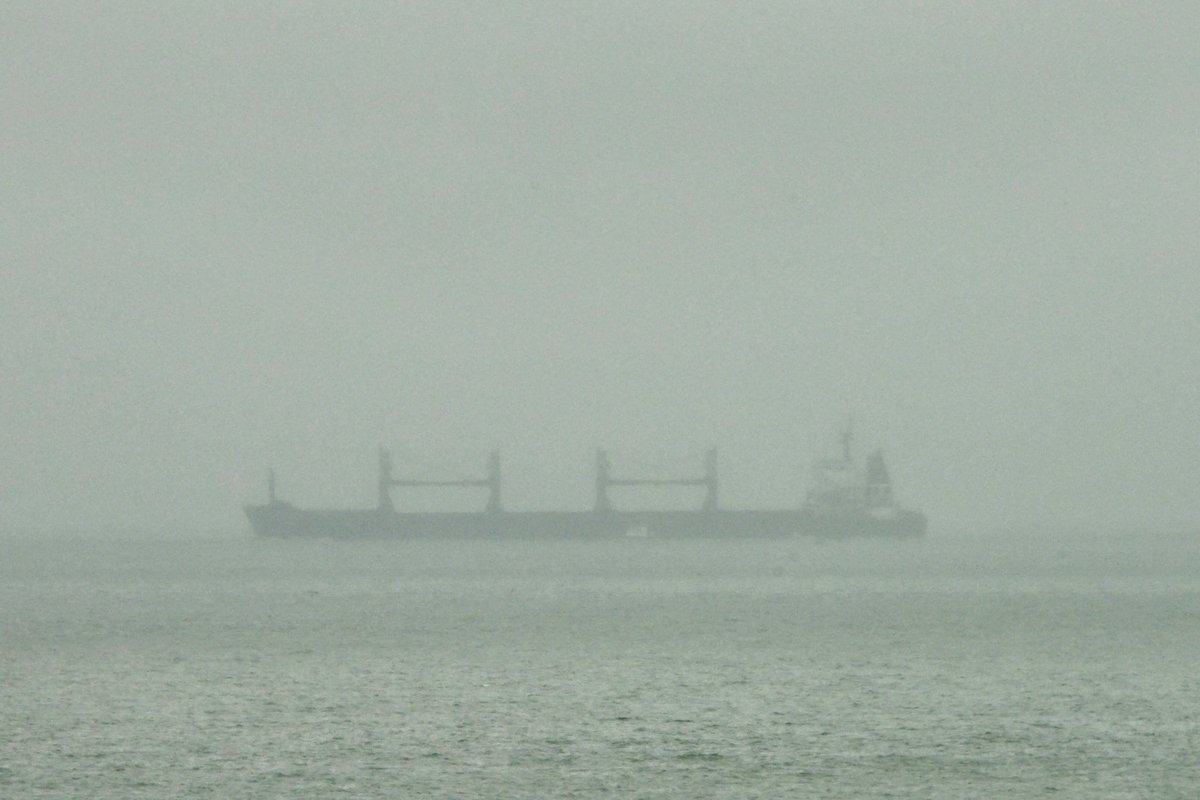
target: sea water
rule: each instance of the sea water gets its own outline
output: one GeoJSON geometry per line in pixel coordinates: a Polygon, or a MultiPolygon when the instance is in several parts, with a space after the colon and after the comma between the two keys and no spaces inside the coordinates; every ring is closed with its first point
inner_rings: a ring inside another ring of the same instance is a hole
{"type": "Polygon", "coordinates": [[[942,535],[919,541],[815,543],[811,541],[407,542],[338,543],[156,537],[124,540],[6,538],[0,544],[0,798],[300,797],[569,798],[991,797],[1136,798],[1195,797],[1200,779],[1200,541],[1162,536],[989,537],[942,535]]]}

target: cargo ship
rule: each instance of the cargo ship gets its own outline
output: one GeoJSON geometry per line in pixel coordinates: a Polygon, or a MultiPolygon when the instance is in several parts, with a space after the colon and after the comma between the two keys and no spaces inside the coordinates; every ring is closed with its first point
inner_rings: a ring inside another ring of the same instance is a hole
{"type": "Polygon", "coordinates": [[[268,471],[267,502],[243,507],[254,533],[261,537],[355,539],[457,539],[461,538],[530,539],[597,539],[623,537],[704,538],[812,537],[833,539],[867,536],[905,538],[923,536],[927,520],[922,512],[901,508],[893,496],[891,479],[880,451],[875,451],[861,467],[852,457],[850,429],[843,431],[841,457],[821,459],[814,465],[812,483],[803,502],[798,507],[760,510],[722,508],[718,503],[717,450],[709,449],[705,456],[702,474],[680,478],[614,476],[607,451],[596,451],[595,502],[591,510],[510,510],[503,507],[500,453],[491,453],[484,478],[449,480],[396,478],[390,453],[379,449],[378,502],[374,508],[344,509],[311,509],[298,507],[277,497],[274,470],[268,471]],[[462,487],[488,490],[486,506],[477,511],[406,511],[395,508],[393,490],[414,487],[462,487]],[[627,510],[614,507],[609,489],[634,486],[646,487],[691,486],[704,489],[700,508],[677,510],[627,510]]]}

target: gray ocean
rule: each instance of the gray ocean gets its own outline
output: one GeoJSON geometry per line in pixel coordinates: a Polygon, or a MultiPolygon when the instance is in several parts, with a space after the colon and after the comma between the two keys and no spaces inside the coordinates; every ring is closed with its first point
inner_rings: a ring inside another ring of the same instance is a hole
{"type": "Polygon", "coordinates": [[[698,542],[635,540],[591,543],[288,542],[255,540],[243,539],[0,539],[0,798],[326,797],[515,798],[968,798],[1192,798],[1200,789],[1200,536],[932,536],[920,542],[698,542]]]}

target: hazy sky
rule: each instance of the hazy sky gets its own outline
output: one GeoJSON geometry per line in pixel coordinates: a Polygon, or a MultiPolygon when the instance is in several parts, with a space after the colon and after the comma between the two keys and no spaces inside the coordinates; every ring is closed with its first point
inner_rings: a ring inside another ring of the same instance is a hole
{"type": "Polygon", "coordinates": [[[281,494],[303,506],[372,504],[376,446],[387,443],[406,468],[474,472],[494,446],[504,450],[510,507],[589,507],[593,447],[608,446],[615,467],[698,468],[704,447],[721,447],[722,500],[730,506],[798,504],[814,457],[835,452],[835,433],[851,413],[862,444],[884,446],[903,501],[928,512],[935,536],[986,528],[1200,528],[1200,5],[1193,3],[845,3],[603,2],[205,3],[3,3],[0,24],[0,529],[246,530],[239,504],[262,498],[265,466],[278,468],[281,494]]]}

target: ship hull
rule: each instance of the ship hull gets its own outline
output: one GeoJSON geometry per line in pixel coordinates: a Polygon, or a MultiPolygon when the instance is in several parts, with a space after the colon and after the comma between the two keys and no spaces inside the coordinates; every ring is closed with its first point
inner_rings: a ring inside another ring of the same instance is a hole
{"type": "Polygon", "coordinates": [[[245,506],[245,513],[256,535],[269,538],[390,539],[455,539],[478,538],[505,539],[596,539],[627,537],[682,538],[773,538],[803,536],[836,539],[858,537],[912,538],[925,534],[925,515],[905,510],[883,519],[864,514],[819,515],[805,509],[761,510],[631,511],[583,512],[555,511],[398,513],[390,510],[365,509],[327,510],[297,508],[287,503],[245,506]]]}

